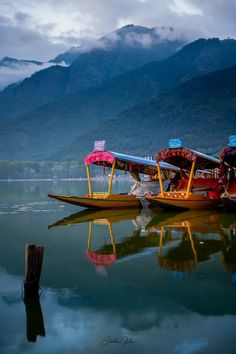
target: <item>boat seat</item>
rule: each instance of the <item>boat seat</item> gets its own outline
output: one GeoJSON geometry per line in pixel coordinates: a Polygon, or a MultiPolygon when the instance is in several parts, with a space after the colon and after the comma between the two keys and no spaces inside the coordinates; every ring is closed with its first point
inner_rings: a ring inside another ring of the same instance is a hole
{"type": "Polygon", "coordinates": [[[194,188],[190,191],[194,194],[198,194],[207,196],[208,193],[207,190],[203,189],[194,188]]]}

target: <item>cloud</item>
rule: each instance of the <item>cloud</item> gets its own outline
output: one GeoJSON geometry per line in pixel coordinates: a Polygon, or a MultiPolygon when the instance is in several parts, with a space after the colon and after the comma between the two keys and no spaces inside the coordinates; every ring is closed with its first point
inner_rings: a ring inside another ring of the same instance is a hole
{"type": "Polygon", "coordinates": [[[203,13],[201,9],[187,0],[173,0],[173,1],[169,8],[174,12],[178,13],[177,14],[182,16],[187,15],[203,15],[203,13]]]}
{"type": "Polygon", "coordinates": [[[195,33],[195,36],[228,38],[226,37],[236,38],[236,25],[235,21],[236,13],[236,0],[226,0],[228,1],[220,0],[211,1],[199,0],[173,0],[170,8],[177,17],[175,19],[175,27],[181,28],[186,32],[190,32],[195,33]]]}
{"type": "Polygon", "coordinates": [[[14,17],[16,21],[18,24],[22,24],[24,25],[30,18],[29,14],[21,12],[16,12],[14,17]]]}
{"type": "Polygon", "coordinates": [[[104,45],[104,47],[108,47],[115,43],[120,42],[124,43],[128,46],[141,46],[145,48],[149,48],[153,45],[158,44],[164,40],[172,41],[178,39],[186,40],[186,38],[181,34],[177,32],[171,27],[156,27],[149,29],[139,26],[127,25],[127,26],[117,31],[111,33],[107,35],[97,42],[104,45]]]}
{"type": "Polygon", "coordinates": [[[1,17],[0,22],[0,57],[6,56],[27,59],[36,59],[40,60],[45,61],[52,58],[59,52],[66,50],[67,48],[66,44],[57,43],[53,43],[46,37],[42,35],[36,31],[30,30],[23,27],[12,24],[6,17],[1,17]]]}
{"type": "Polygon", "coordinates": [[[156,297],[159,302],[159,310],[152,309],[151,303],[144,302],[143,311],[132,306],[125,311],[117,311],[115,301],[112,307],[103,310],[89,301],[88,305],[84,305],[82,294],[68,288],[57,290],[48,288],[44,290],[41,300],[41,307],[45,322],[46,336],[42,341],[39,336],[33,346],[25,340],[25,317],[19,292],[21,281],[20,277],[13,276],[0,269],[3,282],[0,294],[0,302],[1,318],[4,325],[1,330],[0,346],[3,352],[13,352],[21,354],[28,352],[33,353],[82,353],[127,353],[134,352],[138,354],[155,352],[160,353],[188,354],[207,353],[222,353],[233,354],[236,348],[235,331],[236,318],[232,315],[211,315],[205,316],[179,308],[177,303],[171,304],[175,306],[173,311],[172,307],[162,309],[163,299],[156,297]],[[108,336],[113,338],[132,337],[134,343],[125,346],[118,344],[112,344],[102,347],[103,339],[108,336]]]}
{"type": "Polygon", "coordinates": [[[43,63],[42,65],[38,65],[33,63],[28,63],[30,64],[13,64],[10,66],[4,66],[0,67],[0,90],[3,90],[2,89],[10,84],[19,82],[28,77],[29,77],[36,72],[47,68],[56,64],[50,63],[43,63]]]}
{"type": "MultiPolygon", "coordinates": [[[[176,30],[172,34],[179,34],[191,40],[201,37],[231,37],[236,38],[236,0],[216,0],[212,1],[198,0],[114,0],[43,0],[39,2],[31,0],[5,0],[0,3],[0,12],[5,16],[1,18],[0,39],[0,56],[22,56],[22,46],[28,58],[33,52],[35,58],[43,59],[50,58],[69,47],[79,45],[87,40],[91,42],[103,35],[111,32],[122,26],[132,23],[148,27],[172,27],[176,30]]],[[[141,40],[144,45],[149,46],[149,38],[144,36],[141,40]]]]}

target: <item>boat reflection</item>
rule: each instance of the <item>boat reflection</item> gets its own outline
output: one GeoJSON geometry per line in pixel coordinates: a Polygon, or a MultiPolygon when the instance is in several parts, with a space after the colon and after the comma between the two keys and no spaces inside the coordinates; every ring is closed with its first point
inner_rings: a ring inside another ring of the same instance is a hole
{"type": "Polygon", "coordinates": [[[112,248],[104,252],[102,251],[98,252],[94,251],[91,251],[91,242],[92,234],[93,222],[90,222],[89,226],[88,245],[86,253],[86,257],[93,263],[98,267],[101,267],[97,269],[100,270],[100,273],[104,273],[106,274],[105,270],[103,267],[111,265],[117,260],[116,249],[115,238],[113,233],[112,226],[111,222],[107,221],[103,219],[102,221],[101,219],[101,223],[107,225],[109,229],[110,239],[111,237],[112,248]]]}
{"type": "Polygon", "coordinates": [[[68,217],[62,219],[53,224],[48,226],[48,229],[59,226],[65,226],[69,225],[82,223],[86,222],[90,222],[106,220],[110,222],[110,223],[123,221],[126,220],[131,220],[136,218],[140,213],[140,209],[134,209],[130,208],[132,209],[121,209],[95,210],[89,209],[83,210],[77,213],[73,214],[68,217]]]}
{"type": "Polygon", "coordinates": [[[227,271],[232,272],[232,280],[235,284],[236,282],[236,216],[234,220],[232,220],[232,214],[225,214],[223,219],[222,230],[223,245],[222,250],[222,262],[223,266],[227,271]]]}
{"type": "MultiPolygon", "coordinates": [[[[199,263],[209,260],[212,255],[217,253],[222,252],[222,261],[224,268],[232,271],[236,271],[236,259],[235,244],[236,224],[226,226],[225,216],[222,211],[217,210],[187,211],[179,213],[156,210],[156,211],[143,208],[140,212],[140,209],[130,209],[90,211],[84,211],[74,214],[55,223],[48,228],[88,222],[89,223],[88,240],[86,256],[98,269],[101,273],[106,274],[105,268],[112,265],[116,262],[123,261],[135,257],[152,253],[157,253],[157,260],[160,267],[169,271],[173,271],[187,273],[194,271],[199,263]],[[106,225],[109,231],[110,241],[94,250],[92,246],[93,234],[96,232],[95,225],[106,225]],[[113,229],[113,224],[128,220],[132,221],[135,227],[129,237],[123,237],[118,239],[115,235],[113,229]],[[233,232],[234,237],[231,237],[233,232]]],[[[230,219],[232,223],[232,215],[230,219]]]]}
{"type": "Polygon", "coordinates": [[[159,230],[161,235],[160,240],[159,249],[157,257],[158,263],[161,267],[171,271],[182,272],[190,272],[196,269],[198,263],[208,260],[212,254],[220,252],[222,248],[222,241],[220,236],[221,232],[221,212],[204,211],[187,211],[168,218],[161,222],[153,220],[150,225],[147,226],[150,231],[159,230]],[[163,251],[163,243],[167,238],[169,241],[169,248],[163,251]],[[170,242],[179,238],[179,241],[177,245],[170,242]]]}
{"type": "Polygon", "coordinates": [[[159,235],[150,233],[145,237],[141,236],[141,232],[152,219],[156,214],[152,211],[148,209],[130,209],[104,210],[97,211],[85,210],[58,221],[48,227],[50,229],[54,227],[83,223],[85,222],[89,223],[88,240],[86,253],[86,257],[96,266],[98,273],[105,275],[106,273],[105,267],[109,266],[120,259],[130,255],[139,253],[148,248],[155,248],[151,250],[155,253],[159,235]],[[110,243],[104,245],[97,250],[93,251],[92,248],[92,239],[95,225],[103,225],[107,226],[109,233],[110,243]],[[118,222],[127,221],[130,220],[135,224],[135,228],[133,231],[131,236],[124,239],[120,242],[117,241],[114,234],[112,225],[118,222]]]}

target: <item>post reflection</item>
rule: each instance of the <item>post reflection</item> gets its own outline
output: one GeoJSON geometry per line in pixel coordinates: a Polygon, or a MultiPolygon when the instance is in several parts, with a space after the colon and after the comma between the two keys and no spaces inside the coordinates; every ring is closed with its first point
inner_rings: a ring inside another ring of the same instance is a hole
{"type": "Polygon", "coordinates": [[[37,297],[24,299],[25,308],[26,314],[26,337],[29,342],[36,342],[37,340],[37,336],[45,336],[45,331],[43,315],[40,303],[39,296],[37,296],[37,297]]]}

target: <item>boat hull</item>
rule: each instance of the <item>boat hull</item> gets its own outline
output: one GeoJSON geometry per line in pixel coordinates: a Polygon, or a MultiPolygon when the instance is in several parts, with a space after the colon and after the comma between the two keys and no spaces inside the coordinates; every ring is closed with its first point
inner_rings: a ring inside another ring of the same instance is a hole
{"type": "Polygon", "coordinates": [[[166,209],[205,209],[217,207],[221,205],[221,203],[220,199],[212,199],[204,197],[201,195],[196,194],[192,194],[187,198],[181,198],[169,197],[161,196],[147,197],[146,198],[150,204],[149,206],[152,207],[160,207],[166,209]]]}
{"type": "Polygon", "coordinates": [[[226,195],[228,196],[225,195],[221,196],[221,200],[222,204],[224,207],[224,208],[232,210],[236,210],[236,197],[234,196],[226,195]]]}
{"type": "Polygon", "coordinates": [[[122,221],[127,220],[131,220],[135,219],[140,213],[140,209],[130,208],[122,208],[118,209],[86,209],[78,212],[60,220],[53,224],[48,226],[49,229],[59,226],[64,226],[81,223],[87,222],[94,222],[108,225],[109,223],[113,223],[122,221]]]}
{"type": "Polygon", "coordinates": [[[129,208],[140,208],[141,204],[138,198],[132,195],[118,195],[114,194],[108,195],[104,195],[100,194],[95,197],[83,196],[85,197],[75,196],[71,196],[55,195],[49,194],[48,196],[50,197],[66,203],[72,204],[83,207],[93,209],[106,209],[129,208]]]}

